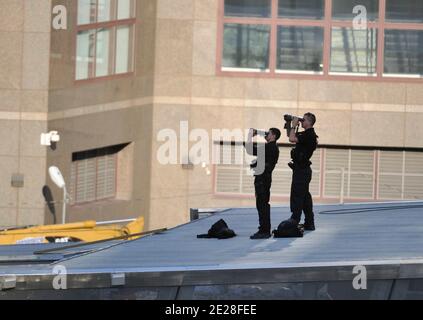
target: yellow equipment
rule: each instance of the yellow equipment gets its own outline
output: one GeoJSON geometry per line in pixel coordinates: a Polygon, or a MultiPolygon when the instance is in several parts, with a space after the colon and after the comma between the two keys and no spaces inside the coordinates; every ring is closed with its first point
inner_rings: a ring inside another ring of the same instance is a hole
{"type": "MultiPolygon", "coordinates": [[[[113,238],[142,232],[144,228],[144,217],[140,217],[124,226],[121,226],[116,224],[101,226],[97,226],[97,222],[92,220],[81,222],[56,225],[49,225],[19,228],[0,231],[0,245],[5,245],[31,243],[43,243],[66,242],[77,242],[81,241],[85,242],[89,242],[113,238]]],[[[131,237],[129,239],[138,238],[136,237],[131,237]]]]}

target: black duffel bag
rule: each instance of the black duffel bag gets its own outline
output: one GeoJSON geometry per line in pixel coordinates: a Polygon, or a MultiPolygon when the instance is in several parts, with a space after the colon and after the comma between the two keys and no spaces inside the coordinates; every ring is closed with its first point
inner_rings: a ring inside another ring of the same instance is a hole
{"type": "Polygon", "coordinates": [[[235,232],[231,229],[230,230],[228,226],[226,223],[223,219],[220,219],[220,220],[213,224],[209,230],[207,234],[203,234],[197,235],[197,238],[211,238],[224,239],[231,238],[236,236],[235,232]]]}
{"type": "Polygon", "coordinates": [[[278,228],[272,231],[274,238],[284,238],[299,237],[303,237],[304,231],[303,225],[301,225],[297,224],[294,220],[290,219],[283,221],[279,224],[278,228]]]}

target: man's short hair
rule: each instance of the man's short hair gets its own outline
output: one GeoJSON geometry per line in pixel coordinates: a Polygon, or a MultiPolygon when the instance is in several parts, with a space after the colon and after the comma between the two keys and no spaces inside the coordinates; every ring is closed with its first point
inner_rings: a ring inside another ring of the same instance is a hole
{"type": "Polygon", "coordinates": [[[307,113],[306,114],[305,112],[304,117],[307,116],[310,120],[312,125],[314,125],[316,121],[316,118],[314,114],[309,112],[307,113]]]}
{"type": "Polygon", "coordinates": [[[276,141],[280,138],[281,134],[280,130],[276,128],[270,128],[269,131],[273,131],[271,132],[275,135],[275,139],[276,141]]]}

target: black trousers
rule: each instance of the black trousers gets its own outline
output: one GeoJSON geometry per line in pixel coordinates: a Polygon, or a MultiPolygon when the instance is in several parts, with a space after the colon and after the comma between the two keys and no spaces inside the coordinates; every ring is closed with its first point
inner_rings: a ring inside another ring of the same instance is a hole
{"type": "Polygon", "coordinates": [[[259,220],[259,232],[270,233],[271,226],[270,219],[270,206],[269,202],[270,200],[270,191],[272,180],[271,173],[264,173],[261,175],[256,176],[254,181],[256,201],[256,207],[258,212],[259,220]]]}
{"type": "Polygon", "coordinates": [[[293,174],[292,179],[290,201],[290,207],[292,214],[291,218],[296,220],[299,223],[301,219],[301,215],[304,210],[305,216],[305,224],[314,224],[314,218],[312,197],[309,191],[309,185],[311,181],[312,177],[312,171],[309,166],[305,167],[301,167],[295,166],[293,170],[293,174]]]}

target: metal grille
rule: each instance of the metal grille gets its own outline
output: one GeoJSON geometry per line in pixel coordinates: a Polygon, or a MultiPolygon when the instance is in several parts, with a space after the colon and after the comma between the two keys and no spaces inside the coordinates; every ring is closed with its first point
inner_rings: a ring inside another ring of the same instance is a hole
{"type": "Polygon", "coordinates": [[[104,199],[114,197],[116,194],[116,177],[117,153],[110,155],[106,155],[80,160],[73,161],[71,168],[71,182],[70,193],[74,204],[104,199]]]}
{"type": "MultiPolygon", "coordinates": [[[[254,195],[254,177],[250,169],[249,165],[255,157],[247,155],[243,146],[229,146],[225,145],[220,147],[221,156],[220,157],[220,163],[217,167],[216,174],[216,186],[215,191],[218,193],[223,193],[245,195],[254,195]],[[235,160],[242,160],[242,164],[235,163],[235,160]],[[224,159],[232,162],[228,163],[223,163],[224,159]]],[[[281,196],[289,196],[292,176],[292,171],[287,165],[290,160],[290,147],[280,147],[280,154],[278,162],[273,172],[272,179],[272,187],[271,189],[272,195],[281,196]]],[[[320,186],[320,160],[321,152],[318,148],[313,155],[312,160],[313,179],[310,184],[310,192],[315,196],[319,196],[320,186]]]]}

